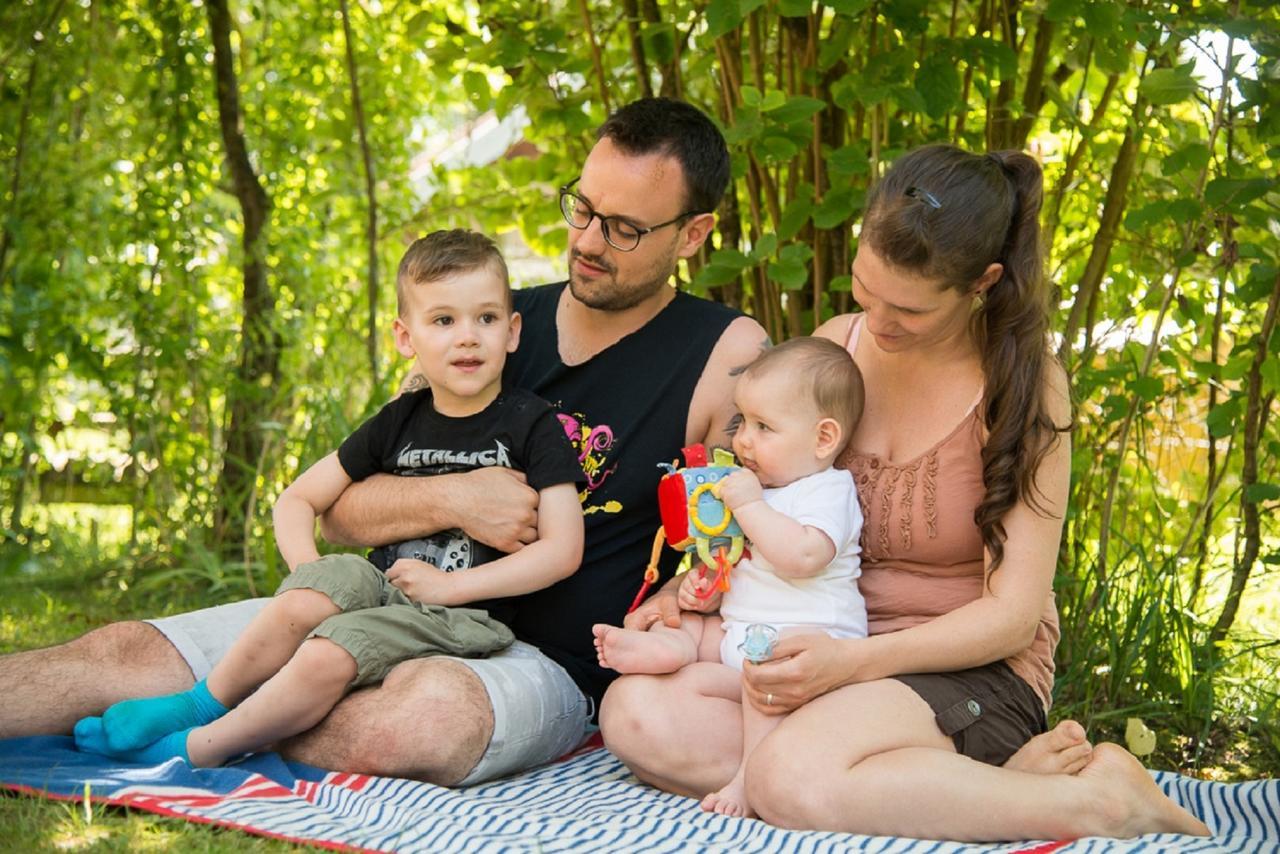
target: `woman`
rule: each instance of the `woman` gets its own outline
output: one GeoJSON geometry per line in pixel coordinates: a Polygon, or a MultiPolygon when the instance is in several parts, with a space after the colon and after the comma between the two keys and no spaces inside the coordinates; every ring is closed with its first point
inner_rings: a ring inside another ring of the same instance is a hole
{"type": "MultiPolygon", "coordinates": [[[[748,799],[762,818],[778,826],[968,841],[1134,835],[1157,831],[1207,834],[1207,828],[1164,796],[1138,762],[1117,745],[1090,746],[1074,721],[1045,732],[1058,627],[1051,588],[1069,485],[1069,401],[1065,374],[1048,354],[1048,302],[1040,244],[1041,169],[1032,158],[1016,151],[975,156],[941,144],[915,150],[897,161],[871,193],[853,269],[853,294],[863,312],[832,319],[814,333],[844,344],[865,376],[865,413],[839,463],[854,473],[864,514],[862,587],[871,620],[871,638],[850,640],[805,635],[780,641],[771,661],[745,669],[746,698],[764,713],[792,713],[758,748],[747,768],[748,799]]],[[[666,790],[699,797],[730,780],[742,750],[737,676],[695,666],[668,676],[626,676],[617,681],[604,700],[600,718],[606,743],[643,780],[666,790]]],[[[672,592],[664,590],[631,616],[629,626],[676,619],[672,592]]]]}

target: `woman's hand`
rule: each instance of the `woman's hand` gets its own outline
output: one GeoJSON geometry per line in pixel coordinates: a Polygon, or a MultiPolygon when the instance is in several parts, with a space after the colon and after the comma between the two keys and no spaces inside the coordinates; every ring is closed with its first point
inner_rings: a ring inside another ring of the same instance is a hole
{"type": "Polygon", "coordinates": [[[424,561],[408,558],[402,558],[395,561],[387,571],[387,579],[411,600],[421,604],[453,605],[462,604],[452,601],[453,581],[452,575],[424,561]]]}
{"type": "Polygon", "coordinates": [[[744,661],[744,688],[746,697],[756,709],[766,714],[783,714],[793,711],[808,702],[844,684],[857,680],[850,658],[857,648],[858,641],[838,640],[824,634],[804,634],[780,638],[771,659],[758,664],[744,661]],[[855,678],[849,679],[851,668],[855,678]]]}

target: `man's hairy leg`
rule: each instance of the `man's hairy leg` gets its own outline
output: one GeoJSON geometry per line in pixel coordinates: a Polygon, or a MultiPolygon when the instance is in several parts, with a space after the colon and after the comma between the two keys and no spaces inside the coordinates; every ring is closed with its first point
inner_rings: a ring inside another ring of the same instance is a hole
{"type": "Polygon", "coordinates": [[[190,688],[195,683],[191,671],[172,644],[152,625],[139,622],[121,622],[102,627],[64,644],[0,657],[0,738],[45,734],[69,734],[78,719],[102,713],[109,705],[125,699],[166,694],[190,688]]]}
{"type": "Polygon", "coordinates": [[[477,764],[487,748],[494,729],[493,711],[485,686],[471,669],[459,662],[439,657],[404,662],[396,666],[380,686],[362,689],[345,697],[317,727],[277,745],[287,758],[328,769],[414,779],[445,786],[457,785],[477,764]]]}

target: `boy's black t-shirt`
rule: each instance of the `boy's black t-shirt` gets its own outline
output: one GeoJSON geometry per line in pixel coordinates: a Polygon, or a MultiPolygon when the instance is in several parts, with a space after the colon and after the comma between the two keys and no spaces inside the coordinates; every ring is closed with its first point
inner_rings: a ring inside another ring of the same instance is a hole
{"type": "MultiPolygon", "coordinates": [[[[530,487],[539,490],[562,483],[582,484],[585,478],[562,425],[551,406],[541,398],[521,389],[504,389],[487,408],[470,416],[451,417],[434,410],[430,388],[402,394],[365,422],[338,447],[338,460],[352,481],[359,481],[379,472],[411,477],[456,473],[497,465],[524,473],[530,487]]],[[[449,572],[464,569],[499,558],[502,553],[454,528],[425,538],[372,550],[369,560],[385,571],[398,557],[416,557],[449,572]]],[[[497,619],[507,621],[510,610],[505,601],[491,600],[468,605],[487,609],[497,619]]]]}

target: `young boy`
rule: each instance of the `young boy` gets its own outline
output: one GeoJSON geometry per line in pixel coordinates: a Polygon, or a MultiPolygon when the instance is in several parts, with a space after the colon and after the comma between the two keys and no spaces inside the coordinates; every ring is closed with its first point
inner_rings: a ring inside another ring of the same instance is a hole
{"type": "MultiPolygon", "coordinates": [[[[694,571],[685,575],[677,595],[684,613],[680,629],[658,623],[645,632],[598,624],[594,629],[600,664],[623,673],[669,673],[695,662],[718,662],[741,671],[748,625],[767,624],[783,634],[824,633],[841,639],[867,636],[866,608],[857,586],[861,513],[850,473],[831,467],[858,423],[863,403],[862,377],[847,352],[833,341],[799,337],[768,351],[749,365],[738,381],[734,400],[742,417],[731,444],[743,468],[721,481],[720,494],[750,542],[750,555],[733,568],[729,591],[705,601],[697,596],[705,583],[694,571]],[[690,613],[713,610],[719,604],[719,616],[690,613]]],[[[754,816],[746,797],[744,771],[749,754],[783,717],[763,715],[742,698],[744,744],[741,763],[732,782],[702,800],[702,809],[728,815],[754,816]]]]}
{"type": "Polygon", "coordinates": [[[581,562],[583,524],[577,488],[584,475],[550,404],[528,393],[501,388],[505,358],[517,347],[521,317],[513,312],[505,265],[494,242],[470,231],[437,231],[415,242],[404,255],[397,276],[399,315],[393,324],[397,348],[429,382],[429,388],[400,395],[289,486],[275,505],[274,524],[280,550],[293,573],[208,677],[186,693],[115,703],[102,717],[81,719],[74,730],[79,748],[138,761],[159,762],[177,755],[197,767],[213,766],[312,727],[351,689],[381,681],[396,663],[429,654],[481,656],[512,644],[512,631],[483,610],[453,607],[472,602],[501,614],[503,598],[542,589],[573,573],[581,562]],[[314,538],[314,523],[350,483],[381,471],[406,476],[431,475],[498,465],[521,471],[539,493],[538,540],[517,552],[475,567],[477,548],[460,531],[444,535],[442,544],[410,543],[410,552],[445,556],[449,566],[433,565],[391,547],[386,573],[355,555],[318,556],[314,538]]]}

